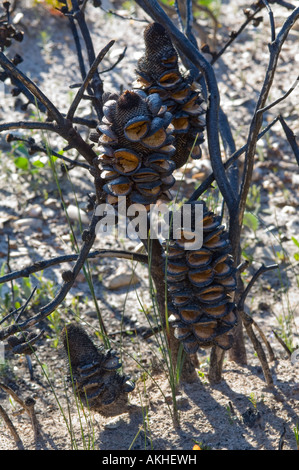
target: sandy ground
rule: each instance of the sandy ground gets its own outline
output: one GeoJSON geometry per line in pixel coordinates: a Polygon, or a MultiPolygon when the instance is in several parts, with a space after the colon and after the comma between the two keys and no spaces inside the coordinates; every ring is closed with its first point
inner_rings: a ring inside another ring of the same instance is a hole
{"type": "MultiPolygon", "coordinates": [[[[130,409],[114,417],[104,417],[97,413],[90,415],[77,410],[71,390],[65,391],[66,365],[59,340],[56,348],[54,343],[65,323],[76,314],[96,342],[94,331],[98,329],[97,315],[84,276],[80,274],[59,315],[56,329],[45,321],[46,340],[39,343],[36,355],[32,357],[33,378],[24,357],[9,357],[7,362],[0,370],[0,381],[6,383],[22,398],[33,397],[40,430],[39,438],[36,443],[29,416],[18,413],[19,405],[0,390],[0,400],[15,426],[26,449],[64,449],[93,447],[100,450],[152,449],[161,450],[191,450],[196,442],[204,449],[257,450],[277,450],[282,439],[284,449],[296,449],[295,429],[299,421],[299,363],[293,364],[271,330],[287,335],[294,348],[298,347],[299,312],[297,247],[293,239],[298,239],[298,166],[280,127],[277,123],[267,137],[259,143],[253,181],[257,192],[251,194],[252,212],[259,206],[257,231],[245,227],[243,235],[244,254],[254,261],[244,277],[246,283],[262,262],[266,264],[279,263],[279,270],[261,277],[248,297],[246,306],[269,340],[276,358],[270,365],[275,385],[275,394],[267,389],[260,364],[247,337],[248,366],[241,367],[225,359],[222,384],[212,387],[207,381],[208,357],[203,351],[199,356],[200,364],[197,382],[179,386],[176,402],[180,422],[174,425],[171,389],[154,338],[145,341],[139,334],[120,335],[121,323],[129,332],[149,325],[144,310],[152,314],[146,266],[135,266],[139,281],[134,287],[111,290],[108,281],[119,271],[132,270],[132,264],[123,260],[115,260],[91,262],[95,291],[104,321],[107,325],[115,348],[121,356],[124,369],[136,383],[135,390],[129,395],[130,409]]],[[[70,233],[58,196],[56,184],[48,169],[33,178],[15,171],[12,152],[3,139],[1,156],[0,255],[2,263],[7,261],[7,234],[10,240],[10,265],[13,270],[41,259],[72,253],[70,233]]],[[[21,1],[23,16],[19,23],[25,33],[24,41],[11,49],[23,56],[22,67],[62,111],[66,110],[74,93],[68,86],[80,80],[72,37],[64,19],[50,14],[40,5],[33,8],[29,1],[21,1]]],[[[268,58],[269,22],[265,12],[260,27],[249,26],[215,66],[223,109],[228,116],[238,147],[245,143],[251,114],[262,83],[268,58]]],[[[112,72],[103,75],[106,91],[129,88],[134,78],[134,67],[142,52],[142,34],[144,23],[104,14],[101,10],[88,6],[88,20],[96,50],[100,50],[112,37],[116,42],[102,69],[111,66],[127,45],[126,57],[112,72]]],[[[283,49],[270,101],[275,100],[289,88],[298,74],[295,65],[299,55],[299,27],[295,25],[283,49]]],[[[65,202],[68,206],[76,204],[75,192],[82,208],[86,207],[86,194],[92,190],[91,177],[83,170],[73,169],[70,179],[60,172],[59,176],[65,202]]],[[[231,31],[241,25],[244,19],[242,7],[249,6],[242,0],[235,2],[223,2],[219,20],[221,27],[217,33],[217,50],[226,41],[231,31]]],[[[288,98],[267,114],[269,123],[280,111],[286,118],[296,136],[299,131],[298,106],[298,89],[288,98]]],[[[188,166],[184,190],[187,195],[211,168],[205,144],[202,160],[188,166]]],[[[20,109],[20,102],[9,95],[9,86],[7,96],[1,95],[0,120],[32,119],[30,107],[25,114],[20,109]]],[[[44,271],[42,281],[49,296],[59,287],[62,266],[44,271]]],[[[15,444],[4,422],[0,419],[0,449],[16,449],[15,444]]],[[[117,242],[111,237],[104,240],[105,247],[134,249],[135,244],[129,241],[117,242]]],[[[281,26],[287,15],[287,10],[273,6],[277,28],[281,26]]],[[[80,111],[82,116],[90,116],[90,106],[84,102],[80,111]]],[[[59,149],[63,144],[50,135],[50,144],[59,149]]],[[[1,290],[1,298],[10,293],[10,284],[1,290]]],[[[75,234],[79,237],[80,232],[73,217],[75,234]]],[[[138,9],[133,15],[143,18],[143,13],[138,9]]],[[[87,225],[89,215],[85,214],[83,226],[87,225]]],[[[97,241],[95,248],[103,247],[102,241],[97,241]]],[[[33,286],[37,281],[35,277],[30,277],[33,286]]]]}

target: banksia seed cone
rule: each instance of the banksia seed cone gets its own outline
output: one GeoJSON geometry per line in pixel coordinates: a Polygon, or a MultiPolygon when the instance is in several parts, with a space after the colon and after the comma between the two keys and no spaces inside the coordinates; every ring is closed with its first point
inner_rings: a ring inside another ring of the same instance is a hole
{"type": "Polygon", "coordinates": [[[101,176],[108,181],[103,188],[107,195],[106,201],[111,204],[116,204],[118,196],[126,196],[129,203],[138,203],[147,205],[156,203],[158,198],[165,198],[169,200],[170,196],[168,190],[176,182],[172,174],[176,166],[171,158],[175,151],[172,134],[173,128],[171,124],[172,116],[163,105],[158,93],[148,97],[143,91],[134,92],[126,91],[120,95],[107,95],[103,108],[104,118],[96,129],[100,135],[99,141],[101,153],[98,158],[100,166],[103,171],[101,176]]]}
{"type": "Polygon", "coordinates": [[[176,153],[172,158],[176,164],[176,168],[179,168],[186,163],[190,155],[194,159],[199,159],[201,156],[201,151],[200,144],[204,141],[203,132],[205,125],[204,110],[202,106],[203,100],[195,83],[190,84],[187,78],[183,76],[178,67],[178,55],[172,44],[171,40],[163,26],[158,23],[152,23],[146,27],[144,32],[145,50],[143,57],[138,62],[138,67],[136,71],[138,77],[134,84],[134,88],[144,90],[147,94],[158,93],[166,106],[168,111],[172,113],[173,117],[172,122],[174,130],[176,153]]]}
{"type": "Polygon", "coordinates": [[[114,352],[110,350],[106,351],[101,347],[97,348],[82,327],[76,324],[70,324],[62,331],[62,338],[65,351],[70,363],[73,380],[76,388],[76,392],[79,396],[82,403],[91,409],[107,415],[114,414],[121,412],[121,408],[127,403],[127,394],[134,389],[134,384],[129,379],[129,377],[120,375],[117,371],[121,366],[119,361],[114,352]]]}
{"type": "Polygon", "coordinates": [[[205,348],[217,345],[224,349],[230,349],[232,342],[230,331],[236,323],[232,294],[236,287],[235,271],[230,253],[230,246],[227,233],[221,223],[220,218],[208,209],[203,202],[203,243],[200,249],[190,250],[184,249],[185,239],[183,226],[180,239],[176,239],[172,236],[165,251],[165,259],[167,274],[167,282],[169,306],[169,320],[175,329],[174,336],[183,343],[186,353],[193,354],[200,348],[205,348]]]}

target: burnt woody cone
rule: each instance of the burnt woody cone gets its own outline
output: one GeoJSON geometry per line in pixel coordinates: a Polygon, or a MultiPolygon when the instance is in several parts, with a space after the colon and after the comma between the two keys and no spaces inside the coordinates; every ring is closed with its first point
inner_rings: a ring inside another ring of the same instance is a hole
{"type": "Polygon", "coordinates": [[[100,153],[98,160],[102,172],[101,176],[105,179],[106,183],[103,188],[107,195],[106,202],[112,204],[116,204],[119,196],[126,196],[128,203],[139,203],[147,206],[155,203],[159,199],[171,200],[171,196],[168,190],[173,186],[175,180],[172,174],[175,169],[175,164],[171,159],[175,151],[173,144],[173,127],[171,123],[172,115],[167,110],[158,94],[147,95],[141,90],[135,92],[126,90],[122,95],[108,94],[104,97],[103,118],[97,129],[100,136],[98,140],[100,153]]]}
{"type": "Polygon", "coordinates": [[[62,339],[65,351],[71,366],[71,373],[77,394],[84,405],[95,411],[108,415],[117,413],[118,407],[121,412],[121,407],[127,403],[127,397],[128,393],[134,390],[134,384],[130,381],[128,376],[120,375],[117,370],[122,366],[114,351],[96,347],[83,328],[76,324],[70,324],[64,328],[62,335],[62,339]]]}
{"type": "Polygon", "coordinates": [[[204,202],[196,202],[203,205],[203,243],[201,248],[197,250],[189,250],[184,248],[184,226],[181,232],[181,237],[177,240],[173,235],[169,242],[165,242],[165,267],[167,274],[168,304],[169,321],[175,329],[175,336],[183,345],[185,351],[190,354],[194,354],[200,348],[206,348],[216,345],[225,350],[230,348],[232,344],[231,330],[236,323],[236,317],[234,309],[233,294],[236,287],[236,281],[235,270],[230,252],[230,244],[228,240],[228,235],[219,217],[208,210],[204,202]]]}
{"type": "Polygon", "coordinates": [[[201,156],[201,149],[200,145],[204,141],[203,133],[205,126],[205,111],[201,91],[196,83],[190,83],[187,78],[183,76],[178,67],[178,56],[166,31],[163,26],[158,23],[152,23],[147,26],[144,32],[145,50],[144,54],[138,62],[138,66],[136,71],[137,79],[134,83],[134,88],[144,90],[149,96],[154,93],[158,93],[167,109],[173,116],[172,122],[174,129],[175,142],[176,152],[172,158],[176,164],[176,168],[179,168],[185,164],[190,156],[194,159],[199,159],[201,156]]]}

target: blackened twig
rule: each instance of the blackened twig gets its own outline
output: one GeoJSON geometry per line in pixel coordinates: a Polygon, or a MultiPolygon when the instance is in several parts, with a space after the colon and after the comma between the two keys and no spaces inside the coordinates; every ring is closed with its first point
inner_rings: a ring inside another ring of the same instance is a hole
{"type": "Polygon", "coordinates": [[[145,23],[149,23],[147,19],[141,19],[136,17],[128,16],[124,16],[120,14],[115,11],[110,9],[109,10],[105,9],[102,5],[100,7],[102,11],[103,11],[108,14],[110,14],[119,18],[123,20],[128,20],[145,23]]]}
{"type": "Polygon", "coordinates": [[[238,310],[243,310],[246,298],[254,284],[261,275],[268,271],[273,270],[278,268],[277,264],[266,266],[263,264],[255,273],[249,282],[244,291],[239,301],[237,306],[238,310]]]}
{"type": "Polygon", "coordinates": [[[76,117],[76,115],[73,119],[73,123],[88,127],[89,128],[94,129],[97,127],[98,123],[98,121],[94,119],[88,119],[80,117],[76,117]]]}
{"type": "Polygon", "coordinates": [[[277,0],[274,2],[290,10],[294,10],[295,8],[295,6],[290,3],[283,0],[277,0]]]}
{"type": "Polygon", "coordinates": [[[238,313],[239,313],[246,331],[251,341],[259,359],[261,364],[266,382],[269,388],[273,388],[273,380],[267,359],[266,355],[262,346],[260,342],[256,336],[253,330],[252,325],[253,322],[251,317],[247,314],[246,314],[244,310],[238,308],[238,313]]]}
{"type": "Polygon", "coordinates": [[[24,121],[18,121],[16,122],[9,122],[2,124],[0,124],[0,132],[16,129],[25,129],[32,130],[30,129],[39,130],[45,130],[53,132],[57,132],[55,127],[53,123],[47,122],[24,121]]]}
{"type": "Polygon", "coordinates": [[[19,450],[24,450],[24,446],[21,439],[18,434],[17,430],[16,429],[5,410],[4,409],[0,403],[0,414],[11,433],[16,444],[19,450]]]}
{"type": "Polygon", "coordinates": [[[262,0],[268,12],[270,22],[271,34],[271,41],[273,42],[275,39],[275,24],[274,19],[273,12],[267,0],[262,0]]]}
{"type": "Polygon", "coordinates": [[[242,221],[246,205],[247,196],[251,183],[257,139],[262,123],[263,117],[262,113],[256,113],[259,109],[264,107],[270,91],[273,82],[280,53],[283,45],[292,27],[299,17],[299,6],[291,13],[284,23],[275,40],[269,44],[269,49],[270,53],[268,66],[264,81],[257,103],[255,112],[251,122],[247,142],[247,148],[245,156],[245,162],[242,181],[239,198],[239,221],[242,221]]]}
{"type": "Polygon", "coordinates": [[[87,258],[96,236],[96,226],[100,219],[100,217],[94,214],[89,227],[89,237],[86,238],[81,248],[79,255],[67,281],[65,281],[54,298],[48,304],[41,308],[37,314],[28,320],[21,323],[15,323],[0,331],[0,341],[20,331],[24,331],[27,327],[35,325],[51,314],[64,299],[72,287],[87,258]]]}
{"type": "Polygon", "coordinates": [[[193,20],[192,1],[193,0],[187,0],[186,3],[186,19],[185,34],[188,39],[192,42],[195,47],[197,47],[197,42],[195,37],[192,32],[193,20]]]}
{"type": "Polygon", "coordinates": [[[119,56],[115,63],[110,67],[104,70],[99,72],[100,74],[100,75],[111,71],[112,70],[122,61],[125,56],[127,48],[127,46],[126,45],[123,51],[119,56]]]}
{"type": "Polygon", "coordinates": [[[76,95],[71,105],[67,114],[67,119],[72,120],[76,110],[86,90],[96,71],[98,66],[106,54],[115,42],[116,41],[112,40],[102,49],[94,61],[88,73],[76,95]]]}
{"type": "Polygon", "coordinates": [[[280,114],[279,119],[286,136],[289,143],[294,153],[298,165],[299,167],[299,149],[298,145],[296,141],[296,136],[286,123],[282,116],[280,114]]]}
{"type": "Polygon", "coordinates": [[[284,439],[286,432],[286,428],[284,423],[283,425],[283,430],[280,436],[278,448],[278,450],[283,450],[284,442],[285,442],[284,439]]]}
{"type": "Polygon", "coordinates": [[[37,442],[37,439],[39,435],[39,426],[36,417],[34,409],[35,401],[32,397],[27,397],[24,402],[10,387],[3,383],[0,383],[0,388],[1,388],[13,398],[16,402],[20,404],[30,417],[34,433],[35,442],[37,442]]]}
{"type": "MultiPolygon", "coordinates": [[[[89,63],[89,67],[91,67],[96,59],[94,48],[89,29],[86,23],[85,18],[84,10],[81,8],[80,10],[79,4],[77,0],[71,0],[73,10],[71,13],[72,17],[77,21],[79,27],[85,44],[89,63]]],[[[103,83],[98,73],[94,73],[90,85],[94,95],[95,99],[93,105],[99,119],[103,117],[102,106],[103,83]]]]}
{"type": "Polygon", "coordinates": [[[86,70],[83,57],[82,50],[78,33],[76,24],[72,16],[68,16],[70,26],[73,36],[74,40],[80,69],[82,79],[83,81],[86,76],[86,70]]]}
{"type": "MultiPolygon", "coordinates": [[[[189,199],[188,202],[189,203],[196,201],[212,184],[215,180],[214,173],[211,173],[195,191],[189,199]]],[[[224,164],[224,168],[227,169],[245,152],[247,148],[247,144],[246,144],[235,152],[224,164]]],[[[272,122],[268,124],[258,136],[259,141],[270,129],[279,119],[277,116],[272,122]]]]}
{"type": "Polygon", "coordinates": [[[280,337],[275,330],[272,329],[272,331],[274,335],[278,341],[280,343],[287,353],[290,358],[292,354],[292,352],[286,344],[280,337]]]}
{"type": "Polygon", "coordinates": [[[292,92],[297,86],[299,82],[299,76],[298,76],[291,87],[290,88],[286,93],[276,100],[268,105],[264,107],[257,110],[257,114],[262,113],[269,110],[270,109],[275,106],[289,96],[292,92]]]}
{"type": "MultiPolygon", "coordinates": [[[[226,115],[223,111],[221,107],[219,109],[219,128],[221,137],[226,154],[230,158],[236,151],[236,147],[235,143],[229,123],[226,115]]],[[[239,183],[239,171],[238,164],[235,160],[231,165],[227,174],[231,185],[231,187],[237,198],[239,183]]]]}
{"type": "Polygon", "coordinates": [[[25,303],[22,307],[20,311],[15,319],[15,322],[18,322],[21,316],[25,311],[30,301],[34,295],[36,291],[37,287],[38,286],[35,286],[29,296],[25,303]]]}
{"type": "Polygon", "coordinates": [[[56,133],[68,141],[70,148],[75,148],[87,161],[91,166],[95,158],[97,158],[97,154],[92,150],[92,146],[85,142],[81,136],[74,127],[73,129],[70,121],[64,120],[64,122],[59,125],[54,125],[53,123],[41,122],[35,122],[25,121],[13,122],[4,124],[0,124],[0,132],[3,131],[15,129],[34,129],[47,130],[56,133]]]}
{"type": "Polygon", "coordinates": [[[240,35],[247,26],[261,10],[263,8],[260,6],[250,15],[248,15],[245,21],[237,31],[231,33],[231,37],[230,38],[227,42],[217,54],[215,54],[211,62],[212,65],[221,57],[226,50],[240,35]]]}
{"type": "Polygon", "coordinates": [[[272,362],[275,361],[275,355],[271,346],[271,345],[265,335],[261,328],[253,318],[252,319],[252,323],[259,333],[268,351],[270,361],[272,362]]]}
{"type": "Polygon", "coordinates": [[[178,3],[178,2],[179,1],[175,0],[174,5],[175,10],[178,18],[178,22],[180,27],[180,29],[183,33],[184,29],[184,24],[182,18],[182,17],[178,3]]]}
{"type": "Polygon", "coordinates": [[[64,161],[72,166],[78,166],[85,169],[90,170],[91,166],[85,163],[76,161],[62,155],[58,153],[52,149],[41,146],[34,143],[31,143],[29,139],[22,138],[12,134],[8,134],[8,140],[9,142],[16,141],[21,141],[25,143],[29,148],[31,151],[43,153],[49,156],[49,152],[53,156],[64,161]]]}
{"type": "MultiPolygon", "coordinates": [[[[24,277],[29,277],[29,275],[59,264],[75,261],[77,260],[79,255],[75,254],[70,255],[65,255],[59,256],[49,260],[45,260],[37,262],[23,269],[12,272],[0,277],[0,284],[8,282],[12,280],[24,277]]],[[[88,254],[87,259],[108,258],[119,258],[137,261],[146,264],[148,263],[148,256],[144,254],[141,254],[133,252],[113,250],[98,250],[88,254]]]]}

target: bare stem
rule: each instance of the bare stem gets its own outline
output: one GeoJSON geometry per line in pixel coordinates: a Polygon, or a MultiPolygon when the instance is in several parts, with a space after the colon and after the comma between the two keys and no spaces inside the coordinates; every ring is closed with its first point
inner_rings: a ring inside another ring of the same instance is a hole
{"type": "MultiPolygon", "coordinates": [[[[29,275],[59,264],[70,262],[78,260],[79,255],[75,254],[70,255],[64,255],[48,260],[43,260],[35,263],[23,269],[11,272],[1,277],[0,278],[0,284],[24,277],[28,277],[29,275]]],[[[148,262],[148,256],[142,254],[124,251],[110,250],[98,250],[88,254],[87,259],[108,258],[120,258],[137,261],[147,264],[148,262]]]]}
{"type": "Polygon", "coordinates": [[[94,61],[83,83],[77,93],[71,105],[67,114],[67,119],[72,120],[74,116],[76,110],[89,84],[95,73],[98,66],[103,59],[106,54],[115,42],[116,41],[112,40],[102,49],[94,61]]]}
{"type": "Polygon", "coordinates": [[[0,414],[11,433],[14,440],[19,450],[24,450],[24,446],[21,439],[18,434],[17,430],[16,429],[5,410],[4,409],[0,403],[0,414]]]}

